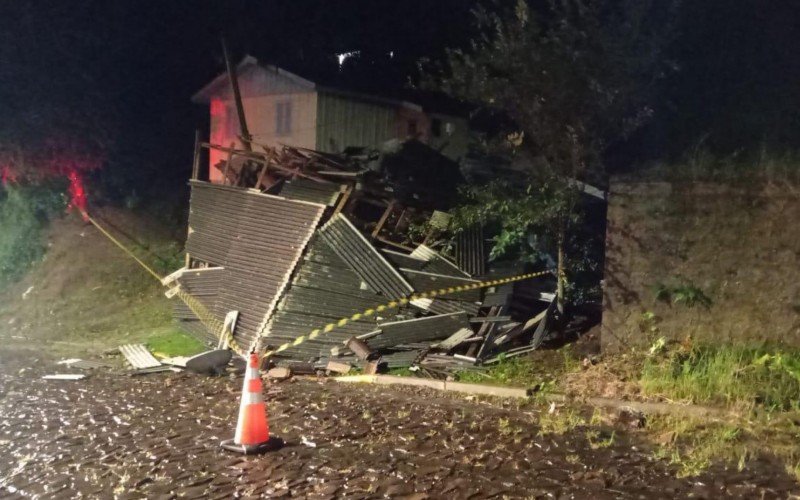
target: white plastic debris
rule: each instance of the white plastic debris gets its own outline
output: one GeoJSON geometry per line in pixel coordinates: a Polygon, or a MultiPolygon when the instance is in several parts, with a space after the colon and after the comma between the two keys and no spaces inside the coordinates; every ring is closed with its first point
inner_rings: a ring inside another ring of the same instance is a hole
{"type": "Polygon", "coordinates": [[[41,378],[49,380],[72,380],[72,381],[85,379],[86,375],[84,374],[55,374],[51,375],[46,375],[41,378]]]}

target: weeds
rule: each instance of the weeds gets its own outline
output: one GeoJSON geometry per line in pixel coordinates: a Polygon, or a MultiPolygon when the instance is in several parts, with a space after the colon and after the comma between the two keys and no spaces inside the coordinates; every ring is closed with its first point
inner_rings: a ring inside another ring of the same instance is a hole
{"type": "Polygon", "coordinates": [[[574,358],[569,345],[560,350],[563,357],[563,365],[553,371],[551,366],[545,369],[529,357],[519,357],[507,358],[501,354],[498,361],[490,366],[487,370],[480,372],[473,370],[465,370],[457,373],[457,379],[462,382],[485,383],[523,387],[535,387],[538,393],[546,392],[554,387],[556,377],[563,373],[580,370],[580,361],[574,358]]]}
{"type": "Polygon", "coordinates": [[[551,406],[549,411],[542,414],[539,419],[540,435],[551,434],[561,435],[571,431],[577,427],[587,425],[585,420],[574,408],[558,408],[551,406]]]}
{"type": "Polygon", "coordinates": [[[770,411],[796,409],[800,398],[800,354],[771,351],[765,348],[756,348],[737,346],[706,346],[691,347],[667,354],[666,357],[651,357],[645,360],[640,381],[641,388],[645,394],[662,396],[669,399],[700,403],[722,404],[741,409],[747,410],[760,406],[770,411]]]}
{"type": "Polygon", "coordinates": [[[701,306],[707,309],[713,305],[713,301],[698,287],[691,283],[684,284],[675,286],[671,286],[660,283],[654,286],[653,290],[656,300],[677,305],[684,305],[690,308],[701,306]]]}
{"type": "Polygon", "coordinates": [[[600,430],[593,429],[585,433],[590,446],[593,449],[601,449],[610,447],[614,444],[617,432],[613,431],[609,434],[600,430]]]}
{"type": "Polygon", "coordinates": [[[0,286],[7,284],[20,278],[30,266],[44,255],[45,246],[42,237],[42,232],[48,221],[52,216],[64,210],[66,205],[62,192],[55,187],[10,187],[0,190],[0,286]]]}
{"type": "Polygon", "coordinates": [[[704,471],[715,461],[737,464],[739,470],[743,469],[748,459],[754,452],[753,442],[741,427],[731,423],[719,422],[705,422],[679,417],[662,416],[649,418],[648,427],[651,433],[660,444],[654,454],[657,458],[665,459],[678,468],[677,477],[696,476],[704,471]]]}

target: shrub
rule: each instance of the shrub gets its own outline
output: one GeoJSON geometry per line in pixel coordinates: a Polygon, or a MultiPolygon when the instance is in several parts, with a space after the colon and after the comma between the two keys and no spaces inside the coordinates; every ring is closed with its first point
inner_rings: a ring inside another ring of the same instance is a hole
{"type": "Polygon", "coordinates": [[[45,247],[42,238],[42,231],[49,219],[55,214],[63,210],[66,204],[63,191],[56,186],[38,187],[7,186],[0,194],[0,286],[4,286],[20,278],[31,264],[43,257],[45,247]]]}

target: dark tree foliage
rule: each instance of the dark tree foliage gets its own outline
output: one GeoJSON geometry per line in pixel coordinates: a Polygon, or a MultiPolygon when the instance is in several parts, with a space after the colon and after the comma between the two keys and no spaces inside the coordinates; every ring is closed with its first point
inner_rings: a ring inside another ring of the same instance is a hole
{"type": "Polygon", "coordinates": [[[577,0],[553,1],[534,9],[525,0],[518,0],[512,8],[507,5],[475,9],[475,17],[480,33],[466,50],[450,50],[444,63],[430,66],[432,84],[445,92],[478,105],[481,110],[495,116],[493,131],[480,145],[484,152],[509,158],[521,175],[496,179],[487,185],[469,186],[465,189],[467,204],[460,208],[455,219],[456,231],[477,223],[496,223],[501,227],[492,253],[495,257],[511,249],[527,249],[528,235],[532,230],[549,235],[556,242],[562,299],[566,268],[565,246],[570,228],[579,218],[579,189],[574,179],[601,180],[605,148],[640,127],[652,114],[651,102],[656,84],[668,70],[662,51],[669,36],[673,6],[669,2],[577,0]]]}

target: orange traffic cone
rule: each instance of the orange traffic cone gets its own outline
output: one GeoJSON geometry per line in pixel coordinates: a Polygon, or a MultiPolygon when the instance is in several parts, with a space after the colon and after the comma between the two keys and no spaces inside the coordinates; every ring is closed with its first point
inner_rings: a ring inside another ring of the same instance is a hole
{"type": "Polygon", "coordinates": [[[255,353],[251,353],[248,365],[245,374],[235,439],[223,441],[220,445],[225,449],[246,454],[254,454],[279,449],[283,443],[281,439],[270,435],[266,407],[263,397],[263,387],[259,372],[259,364],[258,357],[255,353]]]}

